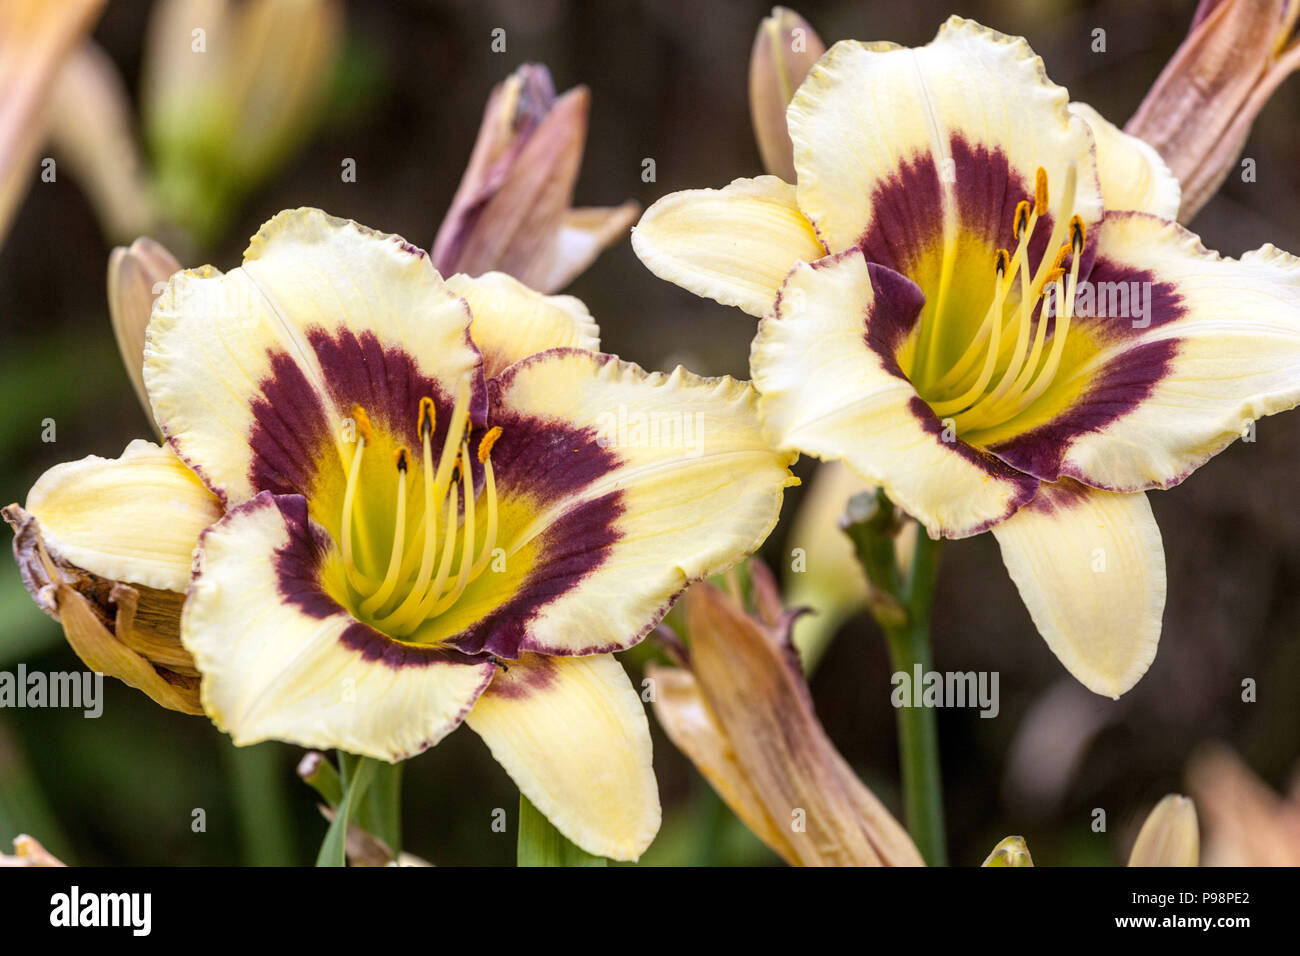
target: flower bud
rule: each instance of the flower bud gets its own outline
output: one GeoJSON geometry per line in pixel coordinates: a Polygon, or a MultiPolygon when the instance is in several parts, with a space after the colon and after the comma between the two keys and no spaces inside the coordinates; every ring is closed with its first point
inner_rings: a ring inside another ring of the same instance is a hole
{"type": "Polygon", "coordinates": [[[825,46],[817,34],[800,15],[783,7],[775,7],[771,15],[762,21],[757,32],[751,54],[749,77],[750,108],[756,138],[765,170],[791,183],[795,181],[796,175],[793,163],[792,146],[786,123],[786,108],[808,72],[825,51],[825,46]]]}
{"type": "Polygon", "coordinates": [[[153,422],[152,412],[143,381],[143,354],[146,332],[154,302],[167,279],[182,267],[166,248],[148,237],[139,237],[129,248],[116,247],[110,255],[107,276],[107,295],[111,322],[120,353],[133,386],[147,417],[153,422]]]}
{"type": "Polygon", "coordinates": [[[611,244],[626,234],[640,209],[633,201],[614,208],[570,208],[586,139],[590,93],[582,86],[557,97],[549,72],[543,65],[527,63],[495,88],[489,98],[469,163],[433,244],[432,257],[435,267],[445,275],[461,272],[475,277],[490,271],[503,271],[538,291],[550,293],[565,286],[611,244]]]}
{"type": "Polygon", "coordinates": [[[1154,146],[1182,185],[1179,221],[1190,222],[1233,170],[1256,117],[1281,82],[1300,66],[1300,42],[1294,35],[1300,4],[1286,0],[1201,0],[1190,31],[1124,130],[1154,146]]]}
{"type": "Polygon", "coordinates": [[[145,133],[157,166],[158,187],[164,212],[209,246],[221,233],[234,209],[247,192],[264,182],[304,141],[318,119],[343,36],[343,8],[340,0],[246,0],[236,5],[229,0],[160,0],[151,19],[143,67],[141,96],[145,133]]]}
{"type": "Polygon", "coordinates": [[[983,867],[1032,867],[1033,863],[1025,841],[1022,836],[1008,836],[996,845],[982,864],[983,867]]]}
{"type": "Polygon", "coordinates": [[[1150,813],[1143,825],[1131,852],[1129,862],[1130,867],[1175,866],[1196,867],[1199,861],[1199,836],[1196,810],[1192,801],[1183,795],[1170,794],[1163,798],[1150,813]]]}

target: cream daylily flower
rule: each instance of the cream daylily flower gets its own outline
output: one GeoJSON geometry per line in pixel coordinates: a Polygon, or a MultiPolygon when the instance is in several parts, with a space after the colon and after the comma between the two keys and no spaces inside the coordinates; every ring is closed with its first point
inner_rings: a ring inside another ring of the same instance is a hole
{"type": "Polygon", "coordinates": [[[1054,84],[1026,42],[953,17],[926,48],[840,42],[814,68],[788,108],[798,186],[768,176],[667,196],[649,209],[634,233],[634,248],[652,271],[689,289],[763,317],[750,357],[765,428],[774,445],[845,463],[885,491],[934,535],[958,538],[991,529],[1038,630],[1071,673],[1094,692],[1117,697],[1135,684],[1155,657],[1165,596],[1165,568],[1160,536],[1143,491],[1176,485],[1260,417],[1293,407],[1300,397],[1300,260],[1269,245],[1235,260],[1221,258],[1172,221],[1179,207],[1179,187],[1151,146],[1127,136],[1054,84]]]}
{"type": "Polygon", "coordinates": [[[242,266],[224,275],[210,267],[176,273],[155,306],[145,349],[144,383],[170,452],[142,442],[119,461],[94,460],[55,467],[95,475],[28,503],[50,552],[103,578],[186,592],[179,634],[200,675],[203,709],[240,746],[271,738],[395,761],[433,745],[463,721],[480,735],[523,792],[568,838],[591,853],[622,859],[637,858],[657,832],[660,816],[647,723],[638,695],[613,655],[646,635],[689,581],[720,571],[759,546],[776,522],[793,455],[773,452],[762,437],[752,386],[731,379],[648,372],[597,351],[597,328],[578,299],[544,296],[501,274],[442,281],[424,252],[397,238],[305,208],[278,214],[252,239],[242,266]],[[129,471],[145,453],[152,464],[149,488],[137,488],[129,471]],[[626,433],[618,426],[639,417],[677,430],[626,433]]]}

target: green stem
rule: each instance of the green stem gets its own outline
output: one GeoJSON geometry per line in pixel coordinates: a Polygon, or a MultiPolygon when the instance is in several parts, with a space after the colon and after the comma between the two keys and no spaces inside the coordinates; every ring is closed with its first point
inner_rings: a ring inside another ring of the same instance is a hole
{"type": "MultiPolygon", "coordinates": [[[[944,828],[943,801],[935,708],[921,706],[904,706],[896,711],[906,820],[908,828],[924,859],[930,866],[944,866],[947,861],[944,828]]],[[[914,676],[917,666],[924,675],[932,669],[930,630],[931,606],[940,542],[931,540],[922,530],[918,535],[916,549],[906,594],[902,595],[907,618],[902,624],[884,628],[893,670],[914,676]]]]}
{"type": "Polygon", "coordinates": [[[292,816],[289,810],[284,780],[287,770],[283,749],[272,742],[244,748],[225,747],[238,823],[244,863],[255,866],[290,865],[296,856],[291,842],[292,816]]]}
{"type": "MultiPolygon", "coordinates": [[[[920,528],[910,569],[900,575],[895,559],[895,544],[900,527],[897,511],[882,492],[873,500],[856,500],[849,505],[847,532],[854,543],[856,554],[871,584],[870,610],[885,634],[893,670],[913,678],[918,664],[923,675],[932,668],[930,629],[932,603],[941,541],[932,540],[920,528]]],[[[922,706],[904,706],[896,710],[906,825],[923,858],[932,866],[946,865],[942,791],[935,709],[922,706]]]]}

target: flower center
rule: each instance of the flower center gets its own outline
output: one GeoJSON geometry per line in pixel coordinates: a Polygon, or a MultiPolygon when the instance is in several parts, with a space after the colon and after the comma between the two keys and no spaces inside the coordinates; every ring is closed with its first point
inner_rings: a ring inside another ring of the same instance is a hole
{"type": "Polygon", "coordinates": [[[435,403],[427,396],[419,402],[417,430],[423,446],[417,463],[404,445],[394,451],[395,511],[387,563],[363,570],[354,545],[354,532],[372,531],[360,517],[365,514],[366,483],[361,479],[363,459],[376,440],[367,413],[361,406],[352,406],[358,435],[350,461],[341,517],[341,552],[353,614],[390,636],[407,637],[426,621],[447,611],[488,565],[495,547],[498,527],[498,501],[490,451],[501,434],[501,427],[491,428],[479,441],[476,457],[483,470],[483,495],[486,507],[486,530],[478,549],[473,465],[470,455],[469,386],[466,381],[459,390],[443,444],[435,464],[432,443],[435,426],[435,403]],[[422,493],[423,512],[408,536],[408,498],[422,493]]]}
{"type": "MultiPolygon", "coordinates": [[[[1073,316],[1075,295],[1086,232],[1079,215],[1066,215],[1074,206],[1077,170],[1072,164],[1067,171],[1061,215],[1057,216],[1045,250],[1057,249],[1054,257],[1044,253],[1036,270],[1031,270],[1028,248],[1038,222],[1047,213],[1049,197],[1046,170],[1037,169],[1034,200],[1019,202],[1013,220],[1014,253],[999,248],[994,256],[992,297],[987,312],[962,353],[946,371],[931,382],[915,384],[938,418],[951,419],[959,433],[971,433],[1003,423],[1023,413],[1050,387],[1059,370],[1073,316]],[[1053,317],[1050,350],[1046,335],[1049,317],[1053,317]]],[[[932,333],[928,338],[931,345],[941,336],[932,333]]],[[[942,317],[937,312],[931,320],[937,324],[942,317]]]]}

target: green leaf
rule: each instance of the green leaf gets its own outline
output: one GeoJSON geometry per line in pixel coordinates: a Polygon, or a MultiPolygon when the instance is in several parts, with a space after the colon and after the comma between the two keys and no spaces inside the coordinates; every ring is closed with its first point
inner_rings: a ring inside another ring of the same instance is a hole
{"type": "Polygon", "coordinates": [[[358,806],[374,778],[380,762],[368,757],[356,757],[340,751],[339,755],[344,797],[337,810],[318,854],[316,865],[320,867],[346,865],[345,849],[347,828],[356,812],[358,806]]]}
{"type": "Polygon", "coordinates": [[[606,866],[609,862],[604,858],[589,854],[572,843],[558,831],[544,815],[521,793],[519,831],[517,846],[517,865],[521,867],[548,866],[606,866]]]}

